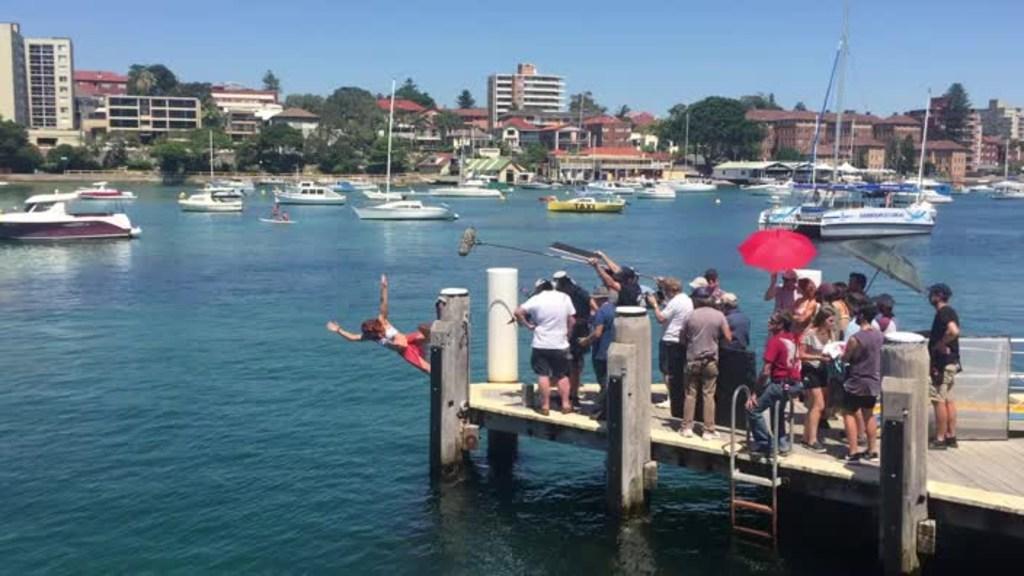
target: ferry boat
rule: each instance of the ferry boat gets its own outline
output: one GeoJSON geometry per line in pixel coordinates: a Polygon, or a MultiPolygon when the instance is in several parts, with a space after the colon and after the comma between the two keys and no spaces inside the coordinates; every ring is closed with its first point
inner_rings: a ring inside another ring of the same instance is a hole
{"type": "Polygon", "coordinates": [[[24,201],[24,211],[0,214],[0,239],[26,241],[69,240],[135,238],[141,234],[141,229],[133,226],[126,213],[101,210],[107,203],[77,202],[81,197],[78,192],[33,195],[24,201]]]}
{"type": "Polygon", "coordinates": [[[329,188],[310,181],[303,181],[297,186],[274,191],[275,201],[280,204],[301,205],[344,205],[348,197],[329,188]]]}

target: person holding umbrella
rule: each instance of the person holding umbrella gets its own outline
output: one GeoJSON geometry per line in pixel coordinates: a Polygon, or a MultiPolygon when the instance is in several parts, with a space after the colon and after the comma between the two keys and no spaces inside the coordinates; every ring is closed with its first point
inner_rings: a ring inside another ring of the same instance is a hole
{"type": "Polygon", "coordinates": [[[738,249],[746,265],[768,271],[771,275],[770,284],[764,295],[764,301],[775,301],[775,311],[791,311],[799,295],[796,292],[797,275],[794,269],[806,266],[816,256],[816,249],[807,237],[788,230],[773,229],[759,231],[752,234],[740,245],[738,249]],[[783,285],[778,287],[778,271],[783,271],[783,285]]]}

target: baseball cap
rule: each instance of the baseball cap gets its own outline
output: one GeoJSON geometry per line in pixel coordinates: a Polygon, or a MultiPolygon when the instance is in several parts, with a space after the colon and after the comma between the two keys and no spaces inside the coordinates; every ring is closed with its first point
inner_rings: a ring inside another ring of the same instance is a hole
{"type": "Polygon", "coordinates": [[[705,288],[709,286],[707,279],[703,276],[696,276],[689,284],[690,287],[696,290],[701,288],[705,288]]]}
{"type": "Polygon", "coordinates": [[[738,298],[736,294],[730,292],[722,293],[721,302],[726,305],[734,306],[738,304],[738,298]]]}
{"type": "Polygon", "coordinates": [[[711,299],[713,295],[712,291],[708,286],[703,286],[695,289],[692,294],[692,298],[699,299],[711,299]]]}

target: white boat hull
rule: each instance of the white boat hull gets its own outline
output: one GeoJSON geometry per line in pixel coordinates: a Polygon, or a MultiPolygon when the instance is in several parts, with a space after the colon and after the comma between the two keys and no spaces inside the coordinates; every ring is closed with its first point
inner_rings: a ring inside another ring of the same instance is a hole
{"type": "Polygon", "coordinates": [[[236,201],[215,201],[211,202],[204,200],[182,199],[178,203],[182,211],[187,212],[226,213],[238,213],[243,211],[243,203],[236,201]]]}
{"type": "Polygon", "coordinates": [[[445,206],[427,206],[418,201],[397,201],[378,205],[353,208],[357,216],[362,220],[454,220],[459,216],[445,206]]]}
{"type": "Polygon", "coordinates": [[[434,189],[429,192],[429,196],[436,197],[461,198],[499,198],[503,196],[499,190],[479,187],[443,187],[434,189]]]}
{"type": "Polygon", "coordinates": [[[671,184],[672,188],[678,193],[693,193],[712,192],[718,189],[716,185],[707,183],[694,182],[692,183],[683,183],[671,184]]]}
{"type": "Polygon", "coordinates": [[[668,186],[659,186],[654,188],[646,188],[639,190],[636,194],[636,199],[663,200],[672,200],[676,199],[676,191],[672,188],[668,186]]]}
{"type": "Polygon", "coordinates": [[[827,210],[821,217],[820,236],[824,239],[874,238],[913,235],[926,235],[931,233],[936,222],[928,211],[896,208],[863,208],[857,209],[827,210]]]}
{"type": "Polygon", "coordinates": [[[344,205],[348,199],[343,195],[338,195],[338,197],[318,197],[314,198],[291,195],[286,193],[275,194],[275,200],[278,204],[287,205],[344,205]]]}

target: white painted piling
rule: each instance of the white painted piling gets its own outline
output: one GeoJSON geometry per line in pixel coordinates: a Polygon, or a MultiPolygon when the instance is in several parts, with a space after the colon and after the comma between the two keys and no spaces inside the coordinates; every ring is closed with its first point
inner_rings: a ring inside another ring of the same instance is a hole
{"type": "Polygon", "coordinates": [[[518,383],[518,333],[513,314],[518,305],[518,270],[514,268],[488,268],[487,272],[488,286],[488,342],[487,355],[488,381],[494,383],[518,383]]]}

